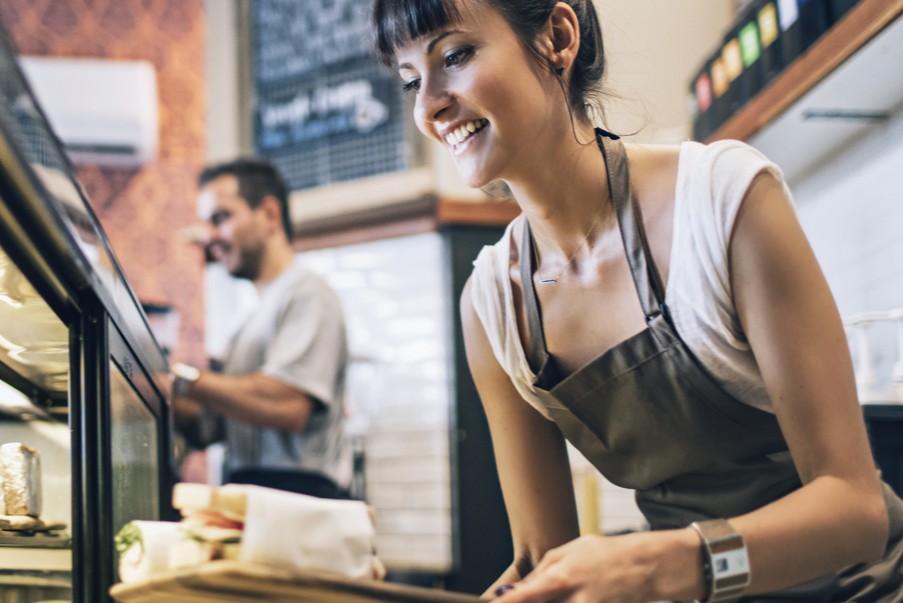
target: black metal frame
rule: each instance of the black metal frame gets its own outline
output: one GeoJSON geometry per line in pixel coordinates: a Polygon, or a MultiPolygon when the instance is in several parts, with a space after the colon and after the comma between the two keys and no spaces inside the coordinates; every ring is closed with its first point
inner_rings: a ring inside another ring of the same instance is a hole
{"type": "Polygon", "coordinates": [[[898,495],[903,496],[903,404],[863,404],[863,413],[875,461],[882,473],[882,477],[894,490],[898,495]]]}
{"type": "MultiPolygon", "coordinates": [[[[130,368],[125,374],[156,418],[160,473],[159,507],[162,515],[168,507],[172,485],[171,430],[172,421],[168,399],[155,385],[152,375],[168,371],[166,360],[148,325],[137,298],[122,275],[122,271],[60,145],[44,119],[42,125],[56,147],[49,150],[58,155],[84,206],[84,217],[92,223],[124,295],[109,291],[73,236],[75,226],[62,204],[46,190],[27,159],[25,149],[17,147],[15,124],[10,122],[10,114],[0,101],[0,246],[69,329],[70,367],[68,396],[72,490],[72,583],[74,603],[111,601],[107,590],[116,580],[113,515],[109,360],[130,368]]],[[[27,395],[56,404],[64,402],[58,393],[44,391],[8,367],[0,366],[0,377],[27,395]]],[[[13,54],[4,32],[0,28],[0,52],[6,62],[13,54]]],[[[31,94],[20,72],[15,74],[24,92],[31,94]]]]}
{"type": "MultiPolygon", "coordinates": [[[[510,528],[499,482],[488,423],[466,359],[460,313],[453,310],[448,313],[447,331],[449,340],[453,342],[452,372],[454,376],[449,433],[452,491],[452,538],[454,569],[444,582],[449,590],[479,594],[483,593],[514,559],[510,528]]],[[[472,269],[472,263],[483,246],[495,243],[503,234],[505,227],[465,225],[446,225],[440,228],[447,278],[446,289],[455,310],[472,269]]]]}

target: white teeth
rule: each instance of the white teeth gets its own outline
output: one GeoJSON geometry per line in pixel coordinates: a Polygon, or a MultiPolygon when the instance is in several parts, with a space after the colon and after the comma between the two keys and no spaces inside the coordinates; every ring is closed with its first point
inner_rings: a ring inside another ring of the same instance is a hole
{"type": "Polygon", "coordinates": [[[474,133],[478,131],[487,125],[488,121],[484,119],[470,121],[460,126],[445,136],[445,140],[449,145],[454,146],[461,143],[468,138],[474,133]]]}

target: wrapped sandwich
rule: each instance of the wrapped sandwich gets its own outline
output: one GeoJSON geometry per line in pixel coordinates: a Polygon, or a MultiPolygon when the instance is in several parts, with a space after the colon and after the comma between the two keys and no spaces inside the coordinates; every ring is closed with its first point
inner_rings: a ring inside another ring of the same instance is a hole
{"type": "Polygon", "coordinates": [[[165,572],[198,565],[212,560],[237,558],[241,530],[203,527],[195,528],[182,522],[144,521],[131,521],[116,536],[116,547],[119,554],[119,571],[121,580],[126,583],[145,580],[165,572]]]}
{"type": "Polygon", "coordinates": [[[220,559],[234,559],[273,566],[318,570],[356,578],[382,578],[385,572],[374,553],[374,528],[368,508],[361,501],[341,501],[324,499],[255,486],[233,484],[220,487],[197,484],[179,483],[173,490],[173,506],[183,514],[181,522],[154,522],[134,521],[124,527],[117,537],[117,547],[120,552],[120,577],[124,583],[144,579],[165,571],[183,568],[220,559]]]}

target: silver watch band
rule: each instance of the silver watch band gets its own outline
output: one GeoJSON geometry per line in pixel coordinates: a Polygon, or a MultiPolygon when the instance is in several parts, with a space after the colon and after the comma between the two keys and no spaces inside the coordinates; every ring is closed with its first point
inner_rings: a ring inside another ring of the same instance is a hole
{"type": "Polygon", "coordinates": [[[690,526],[698,533],[702,541],[703,566],[707,588],[707,593],[704,602],[733,602],[741,598],[750,582],[750,572],[747,548],[741,534],[734,529],[729,522],[722,519],[693,522],[690,526]]]}
{"type": "Polygon", "coordinates": [[[200,377],[200,370],[192,366],[180,363],[176,363],[170,368],[173,376],[172,395],[175,399],[187,396],[192,385],[200,377]]]}

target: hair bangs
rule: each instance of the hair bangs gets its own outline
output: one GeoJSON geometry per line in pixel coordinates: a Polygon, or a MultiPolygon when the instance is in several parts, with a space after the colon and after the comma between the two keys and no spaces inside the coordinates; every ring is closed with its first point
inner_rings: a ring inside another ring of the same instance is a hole
{"type": "Polygon", "coordinates": [[[372,17],[372,29],[375,33],[375,51],[380,62],[390,68],[395,68],[396,50],[410,41],[460,21],[460,13],[455,0],[379,0],[374,3],[372,17]]]}

